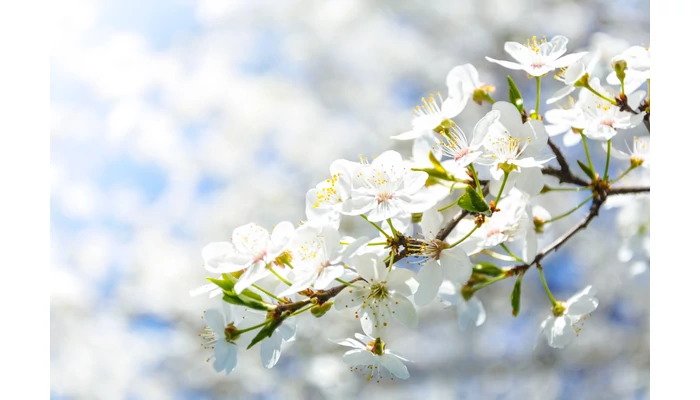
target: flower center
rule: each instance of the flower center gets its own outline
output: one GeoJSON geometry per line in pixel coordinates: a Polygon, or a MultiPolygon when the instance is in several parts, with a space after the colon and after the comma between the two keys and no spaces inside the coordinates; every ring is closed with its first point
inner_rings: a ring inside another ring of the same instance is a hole
{"type": "Polygon", "coordinates": [[[377,301],[381,301],[389,296],[389,292],[385,285],[386,282],[383,281],[379,283],[376,283],[370,286],[370,293],[369,298],[373,299],[377,301]]]}
{"type": "Polygon", "coordinates": [[[380,193],[376,196],[378,203],[380,203],[380,204],[388,200],[393,199],[394,195],[393,193],[380,193]]]}
{"type": "Polygon", "coordinates": [[[224,331],[225,335],[225,340],[230,343],[234,343],[234,341],[240,337],[240,333],[239,335],[238,330],[233,324],[234,323],[230,323],[225,327],[224,331]]]}
{"type": "Polygon", "coordinates": [[[343,201],[338,195],[337,191],[335,187],[336,183],[338,182],[340,173],[336,173],[329,179],[325,180],[325,186],[319,189],[316,189],[316,194],[317,198],[313,208],[318,208],[322,203],[327,202],[331,202],[329,201],[334,200],[338,203],[343,201]]]}
{"type": "Polygon", "coordinates": [[[267,254],[267,250],[261,250],[253,259],[253,263],[260,262],[258,261],[263,261],[267,254]]]}

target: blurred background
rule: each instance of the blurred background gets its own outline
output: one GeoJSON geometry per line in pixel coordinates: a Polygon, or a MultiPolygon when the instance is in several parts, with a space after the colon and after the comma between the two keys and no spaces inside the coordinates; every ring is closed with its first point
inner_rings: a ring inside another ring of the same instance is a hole
{"type": "MultiPolygon", "coordinates": [[[[234,227],[253,221],[269,228],[282,220],[304,220],[304,193],[328,175],[328,166],[334,159],[377,155],[392,148],[410,157],[411,145],[388,138],[410,128],[411,108],[432,91],[446,92],[444,79],[451,66],[472,62],[484,81],[496,85],[495,99],[507,99],[506,74],[512,74],[529,103],[534,104],[534,80],[485,61],[484,55],[505,60],[504,41],[561,34],[569,38],[569,51],[602,51],[598,76],[608,75],[608,59],[631,45],[649,45],[649,2],[644,0],[382,1],[68,0],[53,17],[51,87],[51,396],[56,399],[331,399],[360,398],[439,399],[646,399],[649,392],[649,292],[648,253],[635,241],[648,230],[648,200],[620,200],[544,264],[553,294],[564,300],[590,283],[596,287],[600,304],[568,349],[556,350],[537,340],[540,322],[549,314],[549,305],[535,272],[524,276],[521,316],[512,318],[509,299],[512,282],[506,281],[479,292],[487,313],[485,325],[460,333],[454,311],[437,302],[421,311],[418,330],[396,329],[391,348],[410,359],[410,380],[369,383],[342,363],[343,348],[328,341],[361,331],[356,320],[331,313],[322,319],[301,317],[296,341],[287,345],[275,369],[262,368],[257,348],[239,355],[239,364],[230,376],[215,373],[197,335],[203,330],[202,310],[218,305],[218,300],[188,295],[190,290],[206,283],[200,248],[211,242],[228,240],[234,227]]],[[[541,195],[536,201],[558,216],[585,197],[584,192],[541,195]]],[[[544,246],[584,216],[586,208],[552,225],[541,239],[544,246]]],[[[466,132],[490,109],[471,103],[457,120],[466,132]]],[[[562,87],[550,75],[542,81],[545,96],[562,87]]],[[[341,226],[348,235],[366,232],[367,226],[351,222],[341,226]]],[[[642,172],[631,175],[629,182],[649,182],[642,172]]],[[[625,162],[612,163],[613,176],[626,168],[625,162]]],[[[595,145],[593,159],[604,162],[603,150],[595,145]]],[[[646,132],[642,126],[624,135],[630,138],[646,132]]]]}

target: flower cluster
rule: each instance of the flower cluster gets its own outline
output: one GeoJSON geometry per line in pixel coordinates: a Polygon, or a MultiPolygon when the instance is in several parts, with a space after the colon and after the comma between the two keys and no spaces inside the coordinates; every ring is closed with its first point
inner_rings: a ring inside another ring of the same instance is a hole
{"type": "Polygon", "coordinates": [[[337,160],[330,165],[329,177],[306,192],[306,220],[295,227],[291,222],[281,222],[271,231],[252,223],[234,229],[230,242],[211,243],[203,249],[204,266],[212,275],[209,284],[193,291],[223,299],[223,312],[213,308],[205,313],[207,346],[214,347],[214,370],[230,373],[236,366],[238,349],[260,345],[263,365],[269,369],[279,360],[282,342],[294,340],[296,319],[307,311],[319,319],[332,310],[356,318],[363,333],[337,343],[351,348],[342,359],[370,380],[384,377],[403,379],[410,377],[405,358],[392,352],[388,326],[416,327],[419,322],[416,307],[428,306],[437,299],[456,309],[460,330],[486,323],[485,306],[474,294],[492,284],[514,278],[511,300],[514,317],[519,314],[522,277],[534,266],[539,272],[543,288],[552,303],[551,314],[540,327],[550,346],[560,348],[568,345],[580,329],[578,324],[600,304],[590,286],[566,301],[558,301],[547,285],[544,270],[546,256],[563,245],[576,232],[586,227],[609,197],[630,193],[647,193],[649,188],[618,188],[617,182],[639,166],[649,167],[649,137],[635,137],[626,152],[611,140],[630,143],[624,132],[643,123],[650,129],[650,104],[645,92],[639,91],[640,80],[649,80],[648,49],[633,47],[612,59],[606,83],[620,83],[620,89],[602,86],[591,65],[584,66],[585,52],[566,54],[567,38],[558,35],[550,40],[532,38],[525,44],[507,42],[504,48],[517,62],[486,59],[535,78],[537,87],[534,109],[528,110],[516,84],[508,77],[509,101],[496,101],[490,98],[496,87],[481,82],[476,68],[471,63],[455,67],[446,75],[447,98],[434,94],[422,99],[410,122],[411,129],[392,138],[414,141],[411,160],[390,149],[373,159],[337,160]],[[566,191],[590,191],[590,196],[567,213],[554,217],[532,201],[547,192],[566,191]],[[543,247],[538,242],[549,223],[566,218],[585,204],[590,204],[588,216],[568,233],[543,247]],[[579,89],[578,99],[544,112],[540,111],[542,78],[559,68],[564,70],[554,77],[565,84],[546,104],[552,104],[579,89]],[[574,172],[550,136],[562,134],[565,147],[583,144],[588,161],[577,162],[584,177],[574,172]],[[373,237],[353,237],[341,234],[341,221],[352,217],[377,230],[373,237]],[[470,132],[461,128],[455,120],[471,100],[485,110],[470,132]],[[600,141],[607,158],[604,170],[592,162],[588,140],[600,141]],[[609,175],[611,158],[628,161],[629,168],[616,178],[609,175]],[[547,174],[570,187],[553,187],[545,184],[547,174]]]}

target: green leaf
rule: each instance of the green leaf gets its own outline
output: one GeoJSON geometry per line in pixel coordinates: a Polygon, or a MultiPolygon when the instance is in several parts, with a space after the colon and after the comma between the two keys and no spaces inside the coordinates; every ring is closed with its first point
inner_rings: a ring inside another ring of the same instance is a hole
{"type": "Polygon", "coordinates": [[[434,168],[412,168],[413,171],[420,171],[428,173],[429,177],[445,180],[452,181],[456,181],[455,177],[444,168],[434,155],[432,151],[429,152],[429,159],[434,168]]]}
{"type": "Polygon", "coordinates": [[[270,336],[274,330],[271,331],[267,328],[269,328],[270,324],[266,324],[268,325],[263,326],[256,336],[253,338],[247,349],[249,349],[259,342],[270,336]]]}
{"type": "Polygon", "coordinates": [[[505,273],[502,269],[491,263],[485,262],[480,262],[473,265],[473,273],[484,275],[491,277],[500,277],[505,273]]]}
{"type": "Polygon", "coordinates": [[[274,332],[284,321],[290,314],[290,312],[286,311],[279,317],[270,319],[270,322],[261,329],[251,342],[247,348],[249,349],[259,342],[272,335],[274,332]]]}
{"type": "Polygon", "coordinates": [[[225,291],[232,291],[234,286],[234,283],[226,279],[221,280],[213,278],[205,278],[210,282],[215,284],[225,291]]]}
{"type": "Polygon", "coordinates": [[[593,180],[595,180],[596,179],[595,174],[589,167],[584,164],[579,160],[577,160],[577,162],[579,166],[587,176],[593,180]]]}
{"type": "Polygon", "coordinates": [[[511,295],[512,315],[516,318],[519,313],[520,309],[521,287],[521,282],[524,275],[522,274],[518,276],[516,281],[511,295]]]}
{"type": "Polygon", "coordinates": [[[224,291],[223,300],[231,304],[242,306],[257,310],[265,311],[269,311],[273,306],[267,304],[259,300],[254,299],[249,297],[245,295],[240,295],[235,293],[231,291],[224,291]]]}
{"type": "Polygon", "coordinates": [[[524,112],[524,104],[522,96],[520,92],[515,83],[510,76],[507,76],[508,83],[509,87],[509,99],[512,104],[515,105],[521,114],[524,112]]]}
{"type": "Polygon", "coordinates": [[[462,208],[468,211],[474,212],[478,212],[482,213],[488,211],[489,207],[483,198],[477,193],[475,189],[470,186],[468,186],[464,195],[461,196],[458,201],[458,205],[462,208]]]}

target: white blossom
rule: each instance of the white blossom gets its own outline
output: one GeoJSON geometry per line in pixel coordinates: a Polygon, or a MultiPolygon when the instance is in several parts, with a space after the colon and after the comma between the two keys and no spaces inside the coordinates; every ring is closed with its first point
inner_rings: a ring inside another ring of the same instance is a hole
{"type": "Polygon", "coordinates": [[[341,292],[336,298],[334,306],[338,310],[360,308],[356,312],[356,316],[360,319],[362,327],[365,333],[377,336],[388,324],[392,317],[407,327],[416,327],[418,320],[414,304],[406,297],[412,295],[414,284],[408,282],[415,280],[414,273],[409,270],[395,267],[390,271],[375,254],[361,254],[356,257],[354,264],[360,277],[364,279],[353,284],[341,292]]]}
{"type": "Polygon", "coordinates": [[[382,369],[386,369],[391,375],[401,379],[407,379],[410,375],[407,368],[404,364],[408,360],[392,352],[379,337],[376,339],[356,332],[355,339],[349,338],[339,341],[338,344],[353,348],[344,354],[343,361],[352,366],[354,370],[359,372],[366,376],[366,380],[369,381],[374,378],[378,381],[383,378],[382,369]]]}
{"type": "Polygon", "coordinates": [[[595,291],[588,285],[585,289],[571,297],[565,302],[561,302],[559,306],[553,307],[552,314],[542,322],[540,336],[544,334],[549,345],[555,348],[562,348],[566,347],[580,330],[578,323],[582,321],[597,308],[599,302],[595,295],[595,291]]]}
{"type": "Polygon", "coordinates": [[[553,37],[549,42],[545,39],[539,40],[535,37],[529,39],[525,45],[517,42],[506,42],[503,49],[516,60],[516,62],[497,60],[486,56],[487,61],[493,62],[510,69],[517,70],[523,70],[532,76],[538,77],[543,75],[558,68],[567,67],[584,56],[585,52],[570,54],[565,56],[568,39],[560,35],[553,37]]]}

